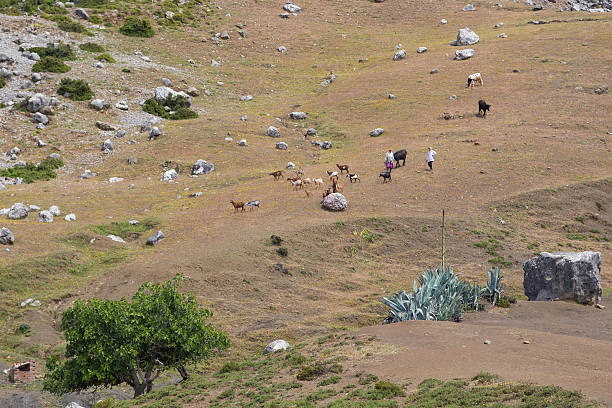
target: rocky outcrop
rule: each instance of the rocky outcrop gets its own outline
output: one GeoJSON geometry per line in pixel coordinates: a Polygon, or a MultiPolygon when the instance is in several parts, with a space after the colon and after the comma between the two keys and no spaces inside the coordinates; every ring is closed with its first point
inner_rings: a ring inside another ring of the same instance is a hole
{"type": "Polygon", "coordinates": [[[322,204],[323,207],[331,211],[345,211],[348,205],[348,202],[344,195],[340,193],[333,193],[328,195],[323,199],[322,204]]]}
{"type": "Polygon", "coordinates": [[[543,252],[539,255],[528,260],[523,264],[524,276],[524,291],[529,300],[534,300],[538,301],[562,299],[571,300],[581,304],[598,303],[601,297],[602,291],[600,282],[601,256],[599,252],[588,251],[579,253],[571,252],[561,252],[551,253],[543,252]]]}

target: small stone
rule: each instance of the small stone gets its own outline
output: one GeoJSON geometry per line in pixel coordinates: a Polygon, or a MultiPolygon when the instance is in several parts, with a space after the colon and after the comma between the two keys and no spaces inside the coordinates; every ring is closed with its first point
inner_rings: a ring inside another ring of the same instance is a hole
{"type": "Polygon", "coordinates": [[[273,353],[278,351],[282,351],[288,349],[290,346],[290,344],[284,340],[279,339],[272,342],[267,346],[265,348],[263,352],[264,355],[267,354],[273,353]]]}
{"type": "Polygon", "coordinates": [[[368,134],[372,137],[377,137],[384,133],[384,129],[382,128],[377,128],[373,130],[368,134]]]}
{"type": "Polygon", "coordinates": [[[167,87],[171,87],[172,85],[171,80],[167,78],[162,78],[161,81],[163,85],[167,87]]]}
{"type": "Polygon", "coordinates": [[[459,50],[455,51],[455,60],[465,60],[471,58],[474,54],[474,50],[472,49],[462,49],[464,50],[459,50]]]}
{"type": "Polygon", "coordinates": [[[226,40],[230,39],[230,36],[227,30],[224,30],[220,35],[219,37],[222,39],[226,40]]]}
{"type": "Polygon", "coordinates": [[[463,7],[462,11],[475,11],[475,7],[471,4],[468,4],[463,7]]]}
{"type": "Polygon", "coordinates": [[[407,55],[405,50],[402,49],[402,50],[397,51],[394,55],[393,59],[394,61],[398,61],[403,59],[406,58],[407,55]]]}
{"type": "Polygon", "coordinates": [[[487,339],[488,340],[484,340],[484,344],[488,345],[491,344],[491,341],[487,339]]]}
{"type": "Polygon", "coordinates": [[[101,150],[105,153],[110,153],[114,148],[112,141],[110,139],[106,139],[102,144],[101,146],[101,150]]]}
{"type": "Polygon", "coordinates": [[[286,166],[287,169],[291,170],[295,169],[295,164],[292,162],[288,162],[286,166]]]}
{"type": "Polygon", "coordinates": [[[396,96],[393,94],[388,94],[388,99],[396,99],[396,96]]]}
{"type": "Polygon", "coordinates": [[[54,216],[60,216],[61,214],[59,207],[54,205],[54,206],[49,207],[48,211],[54,216]]]}
{"type": "Polygon", "coordinates": [[[124,178],[118,177],[112,177],[108,179],[109,183],[113,183],[120,182],[124,180],[124,178]]]}
{"type": "Polygon", "coordinates": [[[276,144],[276,149],[281,150],[287,150],[288,148],[288,147],[287,143],[283,142],[279,142],[277,143],[276,144]]]}
{"type": "Polygon", "coordinates": [[[506,38],[509,36],[505,33],[500,33],[498,36],[498,38],[506,38]]]}
{"type": "Polygon", "coordinates": [[[49,223],[53,222],[53,218],[54,218],[53,214],[50,211],[44,210],[40,212],[37,219],[38,222],[49,223]]]}
{"type": "Polygon", "coordinates": [[[605,310],[605,306],[601,304],[597,303],[595,306],[595,308],[603,310],[604,308],[605,310]]]}
{"type": "Polygon", "coordinates": [[[238,142],[238,146],[248,146],[248,144],[246,139],[242,139],[238,142]]]}
{"type": "Polygon", "coordinates": [[[115,105],[115,106],[117,109],[126,111],[129,109],[128,105],[126,101],[118,101],[115,105]]]}
{"type": "Polygon", "coordinates": [[[125,240],[120,237],[115,235],[110,234],[106,236],[113,241],[121,243],[125,243],[125,240]]]}
{"type": "Polygon", "coordinates": [[[65,216],[65,221],[69,222],[76,221],[76,217],[74,213],[70,213],[65,216]]]}
{"type": "Polygon", "coordinates": [[[82,8],[78,8],[74,10],[74,14],[78,17],[85,20],[89,20],[89,16],[87,12],[83,9],[82,8]]]}
{"type": "Polygon", "coordinates": [[[165,236],[161,230],[155,234],[149,237],[146,242],[146,245],[154,246],[155,245],[161,240],[165,238],[165,236]]]}
{"type": "Polygon", "coordinates": [[[277,51],[281,53],[285,53],[287,52],[287,48],[284,46],[279,46],[277,50],[279,50],[277,51]]]}
{"type": "Polygon", "coordinates": [[[455,95],[451,95],[449,98],[449,100],[456,100],[457,98],[457,96],[455,95]]]}
{"type": "Polygon", "coordinates": [[[291,119],[296,120],[303,120],[307,118],[307,114],[304,112],[291,112],[289,116],[290,116],[291,119]]]}
{"type": "Polygon", "coordinates": [[[175,169],[171,169],[165,172],[164,172],[161,180],[164,181],[173,181],[177,179],[178,178],[178,174],[175,169]]]}
{"type": "Polygon", "coordinates": [[[447,24],[447,20],[445,19],[441,19],[440,24],[447,24]]]}
{"type": "Polygon", "coordinates": [[[421,46],[422,47],[418,47],[417,52],[418,53],[423,53],[427,51],[427,47],[421,46]]]}
{"type": "Polygon", "coordinates": [[[267,131],[267,135],[275,138],[280,137],[280,134],[279,129],[273,126],[270,126],[267,131]]]}
{"type": "Polygon", "coordinates": [[[14,243],[14,238],[13,234],[8,228],[4,227],[3,226],[0,230],[0,244],[5,245],[13,245],[14,243]]]}
{"type": "Polygon", "coordinates": [[[253,96],[249,94],[250,95],[245,95],[240,97],[240,100],[243,101],[247,102],[252,100],[253,98],[253,96]]]}
{"type": "Polygon", "coordinates": [[[96,174],[91,171],[87,169],[80,175],[80,178],[85,179],[89,179],[97,175],[96,174]]]}
{"type": "Polygon", "coordinates": [[[523,344],[530,344],[530,341],[528,340],[523,340],[523,344]]]}
{"type": "Polygon", "coordinates": [[[505,25],[504,24],[503,22],[499,22],[495,24],[494,28],[499,28],[505,25]]]}
{"type": "Polygon", "coordinates": [[[430,74],[435,74],[439,72],[439,70],[434,68],[434,70],[433,68],[430,72],[430,74]]]}

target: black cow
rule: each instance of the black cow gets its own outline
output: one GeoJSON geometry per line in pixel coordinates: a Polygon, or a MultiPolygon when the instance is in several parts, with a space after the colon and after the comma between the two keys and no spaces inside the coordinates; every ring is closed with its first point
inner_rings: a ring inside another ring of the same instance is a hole
{"type": "Polygon", "coordinates": [[[407,154],[407,152],[405,149],[401,149],[394,153],[394,159],[396,162],[396,168],[400,167],[400,163],[399,165],[400,159],[403,163],[401,164],[405,166],[405,162],[407,154]]]}
{"type": "Polygon", "coordinates": [[[485,117],[486,115],[486,111],[490,110],[491,105],[486,103],[484,100],[480,100],[478,101],[479,109],[478,113],[480,116],[481,111],[483,112],[482,116],[485,117]]]}

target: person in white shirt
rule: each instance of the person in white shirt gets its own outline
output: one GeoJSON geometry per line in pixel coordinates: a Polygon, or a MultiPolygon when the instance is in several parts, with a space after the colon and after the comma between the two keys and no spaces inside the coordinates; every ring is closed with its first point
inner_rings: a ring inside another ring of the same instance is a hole
{"type": "Polygon", "coordinates": [[[385,166],[387,170],[388,171],[389,171],[393,168],[394,154],[393,154],[391,149],[389,149],[385,157],[385,166]]]}
{"type": "Polygon", "coordinates": [[[428,147],[428,149],[426,159],[427,163],[429,167],[430,171],[433,171],[433,167],[432,167],[434,160],[435,155],[437,155],[437,152],[435,151],[430,147],[428,147]]]}

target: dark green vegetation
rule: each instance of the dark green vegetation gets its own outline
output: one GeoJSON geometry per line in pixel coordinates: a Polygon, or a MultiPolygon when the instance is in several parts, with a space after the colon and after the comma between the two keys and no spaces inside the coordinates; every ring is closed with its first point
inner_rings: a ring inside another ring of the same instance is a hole
{"type": "Polygon", "coordinates": [[[160,222],[156,219],[148,218],[136,224],[132,224],[128,221],[123,221],[106,224],[95,225],[91,227],[92,231],[101,235],[107,235],[112,234],[121,237],[126,240],[133,240],[137,239],[147,232],[159,226],[160,222]]]}
{"type": "Polygon", "coordinates": [[[152,98],[146,100],[143,109],[146,112],[166,119],[177,120],[198,118],[198,114],[194,111],[189,109],[187,106],[187,102],[184,97],[180,95],[176,95],[175,97],[169,96],[164,102],[159,102],[152,98]],[[171,108],[169,112],[166,112],[165,107],[171,108]]]}
{"type": "Polygon", "coordinates": [[[104,47],[98,44],[90,42],[85,42],[87,43],[80,44],[79,47],[82,50],[94,53],[101,53],[105,51],[104,47]]]}
{"type": "Polygon", "coordinates": [[[6,86],[6,82],[4,78],[2,77],[0,77],[0,88],[4,88],[2,87],[6,86]]]}
{"type": "Polygon", "coordinates": [[[76,56],[71,47],[67,44],[60,43],[57,47],[52,43],[48,43],[46,47],[31,47],[28,51],[37,53],[41,58],[46,57],[53,57],[64,61],[69,60],[75,60],[76,56]]]}
{"type": "Polygon", "coordinates": [[[288,250],[284,247],[279,247],[276,252],[277,252],[277,254],[283,257],[289,256],[288,255],[288,250]]]}
{"type": "Polygon", "coordinates": [[[543,386],[524,383],[500,382],[499,377],[491,374],[482,373],[473,378],[476,384],[471,383],[465,380],[454,380],[445,382],[434,379],[427,379],[421,382],[416,392],[408,396],[406,407],[434,408],[439,407],[463,407],[467,408],[484,406],[501,408],[506,407],[515,407],[526,408],[530,407],[547,408],[572,407],[578,408],[597,407],[595,403],[586,400],[579,391],[568,391],[556,386],[543,386]]]}
{"type": "Polygon", "coordinates": [[[172,280],[158,284],[144,283],[129,303],[125,298],[117,301],[110,300],[90,299],[86,301],[78,300],[62,314],[61,328],[67,341],[64,361],[54,355],[47,359],[47,372],[45,376],[44,389],[58,395],[100,386],[113,386],[126,383],[134,389],[134,395],[138,396],[151,391],[153,383],[163,371],[177,369],[184,381],[189,378],[185,365],[196,363],[208,357],[217,350],[228,348],[230,344],[228,337],[205,321],[213,317],[209,309],[200,309],[194,295],[187,295],[179,293],[181,275],[172,280]]]}
{"type": "Polygon", "coordinates": [[[127,36],[140,37],[149,38],[154,36],[155,32],[152,26],[150,21],[147,19],[142,19],[135,17],[128,17],[126,20],[124,25],[120,27],[119,31],[123,34],[127,36]]]}
{"type": "Polygon", "coordinates": [[[101,61],[111,63],[116,63],[116,61],[110,54],[106,53],[102,53],[102,54],[96,56],[95,59],[101,61]]]}
{"type": "Polygon", "coordinates": [[[280,246],[282,242],[282,238],[279,236],[275,235],[271,235],[270,240],[271,244],[273,245],[280,246]]]}
{"type": "Polygon", "coordinates": [[[53,57],[47,56],[45,57],[41,57],[40,61],[37,61],[32,68],[32,72],[40,72],[63,73],[68,72],[71,68],[67,65],[60,59],[53,57]]]}
{"type": "Polygon", "coordinates": [[[87,83],[83,80],[79,79],[74,80],[69,78],[63,78],[60,83],[57,93],[60,95],[65,96],[72,100],[79,101],[88,100],[94,97],[94,94],[87,83]]]}
{"type": "Polygon", "coordinates": [[[56,22],[60,30],[68,32],[81,33],[88,33],[87,28],[80,23],[73,20],[68,16],[56,14],[49,17],[50,20],[56,22]]]}
{"type": "Polygon", "coordinates": [[[32,183],[38,180],[48,180],[56,178],[56,172],[54,172],[65,164],[61,159],[47,158],[37,165],[30,163],[23,167],[16,167],[0,170],[0,176],[12,178],[22,178],[24,183],[32,183]]]}

